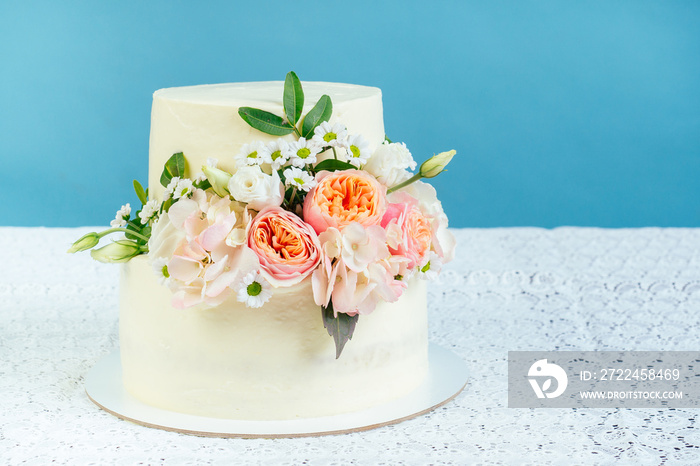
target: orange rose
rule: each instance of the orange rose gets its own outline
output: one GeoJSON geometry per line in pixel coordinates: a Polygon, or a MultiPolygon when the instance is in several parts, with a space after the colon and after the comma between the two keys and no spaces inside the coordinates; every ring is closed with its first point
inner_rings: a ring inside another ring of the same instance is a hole
{"type": "Polygon", "coordinates": [[[366,172],[358,170],[345,170],[333,172],[321,171],[316,176],[317,185],[306,196],[303,209],[304,221],[312,226],[318,234],[330,227],[334,227],[340,230],[351,223],[356,222],[364,226],[379,225],[386,209],[386,194],[387,188],[378,182],[373,176],[366,172]]]}
{"type": "Polygon", "coordinates": [[[275,286],[290,286],[298,283],[311,274],[319,263],[321,247],[317,236],[311,226],[302,221],[298,216],[279,207],[267,207],[259,212],[253,220],[248,231],[248,245],[258,257],[262,272],[266,279],[275,286]]]}

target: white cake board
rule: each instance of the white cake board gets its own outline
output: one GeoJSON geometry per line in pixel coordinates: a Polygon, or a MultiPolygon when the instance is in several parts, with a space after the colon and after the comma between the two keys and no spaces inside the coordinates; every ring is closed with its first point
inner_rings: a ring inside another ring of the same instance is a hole
{"type": "Polygon", "coordinates": [[[140,425],[199,436],[258,438],[295,437],[337,434],[366,430],[400,422],[426,413],[446,403],[458,395],[466,385],[468,377],[466,363],[453,353],[435,344],[429,344],[429,373],[426,379],[415,391],[400,399],[365,410],[352,413],[314,418],[262,421],[222,419],[190,415],[159,409],[141,402],[126,392],[122,384],[119,352],[113,353],[99,361],[89,372],[86,378],[85,389],[89,398],[102,409],[120,418],[140,425]]]}

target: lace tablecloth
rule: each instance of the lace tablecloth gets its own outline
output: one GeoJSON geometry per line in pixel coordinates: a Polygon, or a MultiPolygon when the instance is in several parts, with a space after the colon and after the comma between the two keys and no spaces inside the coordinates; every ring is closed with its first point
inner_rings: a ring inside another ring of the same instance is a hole
{"type": "Polygon", "coordinates": [[[697,409],[511,409],[507,407],[507,350],[699,350],[700,342],[700,229],[659,229],[609,230],[586,228],[560,228],[553,230],[526,228],[456,230],[458,254],[429,292],[430,340],[450,349],[467,361],[472,375],[468,388],[453,401],[427,415],[395,425],[364,432],[336,436],[267,440],[200,438],[143,427],[119,419],[97,408],[86,396],[83,386],[85,374],[99,359],[118,348],[117,266],[95,263],[85,253],[69,257],[65,252],[70,243],[89,229],[0,228],[3,259],[0,276],[0,464],[205,464],[258,463],[269,464],[524,463],[538,464],[605,463],[677,464],[700,463],[700,428],[696,427],[697,409]]]}

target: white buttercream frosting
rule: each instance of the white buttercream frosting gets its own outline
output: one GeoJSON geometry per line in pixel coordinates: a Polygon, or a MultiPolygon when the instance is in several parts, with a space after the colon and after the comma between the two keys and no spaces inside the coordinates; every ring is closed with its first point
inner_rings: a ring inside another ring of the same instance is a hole
{"type": "Polygon", "coordinates": [[[359,318],[355,332],[336,361],[334,342],[323,326],[320,307],[314,303],[309,279],[294,287],[275,289],[272,299],[259,309],[251,309],[232,299],[214,308],[198,307],[182,310],[174,309],[170,304],[172,295],[169,289],[159,284],[144,255],[122,265],[120,303],[120,341],[124,383],[127,390],[142,401],[161,408],[197,415],[243,419],[283,419],[324,416],[359,410],[403,396],[419,385],[427,373],[427,331],[426,286],[424,281],[414,280],[399,301],[393,304],[381,303],[373,313],[359,318]]]}
{"type": "MultiPolygon", "coordinates": [[[[238,114],[239,107],[259,108],[280,116],[284,115],[282,102],[284,81],[237,83],[170,88],[155,91],[153,98],[149,159],[149,179],[150,195],[160,199],[164,189],[160,184],[160,177],[165,163],[174,153],[184,152],[189,164],[190,176],[195,177],[210,157],[218,159],[220,168],[231,172],[235,169],[234,158],[244,145],[256,140],[266,142],[279,138],[261,132],[249,126],[238,114]]],[[[329,95],[334,106],[330,123],[341,122],[345,124],[350,134],[362,134],[374,150],[385,138],[381,94],[380,88],[337,83],[302,82],[306,102],[301,116],[306,114],[324,94],[329,95]]],[[[293,135],[284,137],[290,141],[296,140],[293,135]]]]}

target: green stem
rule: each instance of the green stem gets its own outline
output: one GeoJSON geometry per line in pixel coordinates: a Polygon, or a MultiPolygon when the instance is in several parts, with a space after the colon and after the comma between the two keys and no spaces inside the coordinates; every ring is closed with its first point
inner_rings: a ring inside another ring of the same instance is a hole
{"type": "Polygon", "coordinates": [[[140,238],[148,242],[149,238],[133,230],[129,230],[125,228],[114,227],[106,230],[100,233],[98,233],[98,237],[101,238],[111,233],[116,232],[124,232],[140,238]]]}
{"type": "Polygon", "coordinates": [[[291,210],[294,206],[295,197],[297,192],[297,187],[295,186],[291,194],[289,204],[291,210]]]}
{"type": "Polygon", "coordinates": [[[294,133],[296,134],[298,138],[301,138],[301,133],[298,129],[296,125],[293,125],[294,129],[294,133]]]}
{"type": "Polygon", "coordinates": [[[419,179],[423,178],[419,172],[407,180],[397,185],[392,187],[387,190],[387,194],[388,194],[400,189],[409,185],[416,181],[421,180],[419,179]]]}
{"type": "Polygon", "coordinates": [[[336,151],[335,147],[332,147],[332,150],[334,155],[334,159],[337,160],[337,158],[338,160],[336,151]]]}

